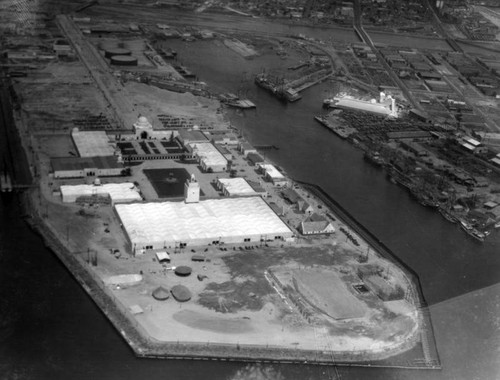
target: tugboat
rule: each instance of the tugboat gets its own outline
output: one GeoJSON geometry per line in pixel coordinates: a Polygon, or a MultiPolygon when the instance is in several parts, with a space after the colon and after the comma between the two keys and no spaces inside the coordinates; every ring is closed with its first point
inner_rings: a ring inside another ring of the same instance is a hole
{"type": "Polygon", "coordinates": [[[472,226],[468,223],[462,220],[460,222],[460,226],[462,229],[464,231],[470,236],[477,240],[478,241],[483,242],[486,236],[486,235],[472,226]]]}
{"type": "Polygon", "coordinates": [[[378,167],[384,166],[385,162],[384,160],[377,151],[373,152],[366,151],[363,156],[364,159],[369,162],[378,167]]]}

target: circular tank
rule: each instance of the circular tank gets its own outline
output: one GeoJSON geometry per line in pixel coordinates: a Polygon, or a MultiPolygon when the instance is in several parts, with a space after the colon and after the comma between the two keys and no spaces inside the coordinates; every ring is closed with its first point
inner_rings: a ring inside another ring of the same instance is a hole
{"type": "Polygon", "coordinates": [[[128,66],[136,66],[138,63],[138,59],[129,55],[117,55],[111,57],[111,64],[115,65],[128,66]]]}
{"type": "Polygon", "coordinates": [[[105,58],[110,58],[114,56],[129,56],[131,55],[131,51],[126,49],[116,47],[114,48],[109,48],[105,49],[105,58]]]}

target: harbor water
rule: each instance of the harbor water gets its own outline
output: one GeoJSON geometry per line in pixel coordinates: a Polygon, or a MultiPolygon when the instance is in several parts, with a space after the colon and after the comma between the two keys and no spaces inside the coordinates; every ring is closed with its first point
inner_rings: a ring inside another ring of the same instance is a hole
{"type": "MultiPolygon", "coordinates": [[[[342,379],[495,379],[500,373],[498,362],[500,334],[499,329],[500,302],[499,297],[500,261],[498,232],[483,244],[471,240],[458,227],[447,222],[437,213],[419,205],[404,190],[388,181],[382,171],[365,163],[361,152],[314,121],[312,116],[321,113],[321,100],[330,94],[333,83],[326,82],[305,91],[301,101],[285,105],[253,84],[253,74],[286,64],[271,50],[252,60],[246,60],[216,41],[186,43],[178,41],[170,46],[178,51],[181,62],[213,88],[222,91],[242,94],[258,105],[256,110],[241,111],[227,110],[231,122],[253,145],[276,145],[280,150],[267,150],[262,154],[285,170],[290,177],[319,185],[418,274],[430,310],[443,369],[439,371],[368,368],[339,368],[342,379]]],[[[239,363],[136,359],[124,341],[53,254],[44,248],[41,239],[31,231],[23,220],[17,197],[13,196],[0,204],[0,378],[45,379],[135,379],[139,378],[206,379],[328,379],[329,373],[325,368],[305,365],[250,365],[239,363]]]]}

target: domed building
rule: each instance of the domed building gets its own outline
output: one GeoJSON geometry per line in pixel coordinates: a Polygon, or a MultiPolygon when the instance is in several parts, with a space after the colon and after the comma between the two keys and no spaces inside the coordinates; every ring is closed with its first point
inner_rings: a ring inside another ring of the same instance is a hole
{"type": "Polygon", "coordinates": [[[136,137],[144,139],[145,138],[151,137],[153,133],[153,127],[152,125],[145,116],[139,116],[138,120],[133,124],[136,137]]]}

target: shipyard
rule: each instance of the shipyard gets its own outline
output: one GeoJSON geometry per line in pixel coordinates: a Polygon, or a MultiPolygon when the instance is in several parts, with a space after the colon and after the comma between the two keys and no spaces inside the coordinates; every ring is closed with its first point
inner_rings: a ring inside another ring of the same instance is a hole
{"type": "Polygon", "coordinates": [[[438,372],[443,369],[428,304],[417,272],[364,225],[326,189],[295,169],[296,160],[315,173],[336,162],[311,162],[303,149],[290,153],[287,139],[320,146],[312,137],[360,153],[359,167],[372,171],[394,191],[399,185],[414,203],[439,216],[478,247],[497,244],[500,238],[500,131],[497,90],[500,86],[492,56],[475,54],[454,40],[459,36],[476,41],[493,41],[496,14],[478,6],[468,21],[443,31],[434,17],[454,19],[458,14],[441,4],[412,21],[412,27],[381,18],[362,1],[338,3],[330,14],[322,1],[271,10],[252,3],[218,2],[160,2],[143,6],[136,1],[112,2],[71,2],[52,16],[42,14],[27,24],[6,26],[2,44],[2,123],[1,192],[5,203],[18,196],[25,220],[74,277],[138,358],[213,360],[258,363],[318,364],[326,367],[323,378],[338,379],[340,368],[366,367],[438,372]],[[408,38],[434,39],[439,32],[447,48],[405,47],[377,42],[384,34],[397,32],[408,38]],[[264,129],[271,128],[270,114],[279,122],[283,112],[283,128],[291,131],[276,138],[264,129]],[[254,24],[267,22],[266,16],[287,28],[253,32],[254,24]],[[314,38],[306,33],[319,25],[339,32],[340,39],[330,38],[324,29],[314,38]],[[241,25],[216,22],[217,18],[242,20],[241,25]],[[240,68],[226,73],[214,71],[216,66],[240,68]],[[488,23],[478,22],[488,15],[488,23]]]}

